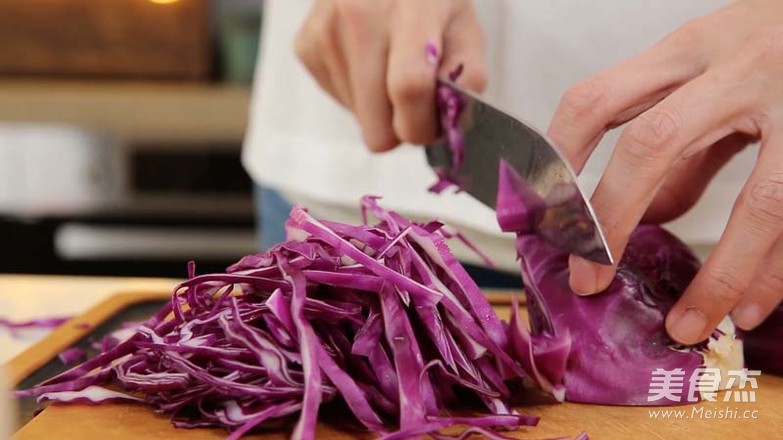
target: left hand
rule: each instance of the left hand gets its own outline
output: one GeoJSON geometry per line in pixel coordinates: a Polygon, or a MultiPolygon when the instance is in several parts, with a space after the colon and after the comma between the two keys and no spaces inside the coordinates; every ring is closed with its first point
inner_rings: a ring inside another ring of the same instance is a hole
{"type": "MultiPolygon", "coordinates": [[[[609,246],[619,262],[630,234],[640,221],[662,222],[675,218],[692,207],[717,171],[737,152],[756,139],[762,144],[753,172],[734,205],[731,217],[718,245],[667,318],[666,326],[671,338],[688,345],[704,340],[730,311],[738,327],[749,329],[760,324],[783,297],[783,0],[740,0],[710,15],[689,22],[649,50],[574,86],[563,97],[548,132],[579,172],[606,131],[627,123],[591,201],[605,230],[609,246]]],[[[589,294],[604,290],[613,279],[616,267],[601,266],[571,255],[571,286],[576,293],[589,294]]]]}

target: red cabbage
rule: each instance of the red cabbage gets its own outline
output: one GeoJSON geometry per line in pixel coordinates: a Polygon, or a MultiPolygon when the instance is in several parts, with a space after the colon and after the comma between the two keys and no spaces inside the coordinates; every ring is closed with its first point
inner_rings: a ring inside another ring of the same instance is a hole
{"type": "Polygon", "coordinates": [[[437,67],[439,63],[440,57],[439,51],[436,45],[432,42],[428,42],[425,47],[425,54],[427,62],[432,66],[437,67]]]}
{"type": "Polygon", "coordinates": [[[177,287],[169,304],[144,323],[123,329],[103,342],[103,352],[85,363],[18,395],[38,397],[40,401],[89,402],[123,399],[144,401],[157,411],[170,415],[176,427],[224,426],[231,431],[234,439],[259,426],[298,415],[292,438],[313,439],[320,406],[337,405],[349,408],[356,425],[391,439],[428,434],[437,439],[464,438],[473,433],[502,438],[496,431],[537,424],[537,418],[519,414],[511,405],[528,368],[508,353],[517,334],[502,323],[475,283],[447,249],[444,237],[453,235],[437,222],[418,225],[379,207],[375,198],[365,197],[361,203],[366,216],[377,217],[378,225],[352,226],[314,219],[302,208],[295,206],[286,225],[290,239],[265,253],[245,257],[221,274],[196,275],[193,264],[188,268],[192,277],[177,287]],[[463,418],[449,415],[449,411],[466,409],[466,402],[473,402],[474,414],[463,418]],[[469,427],[462,434],[446,435],[439,431],[458,424],[469,427]]]}
{"type": "Polygon", "coordinates": [[[59,353],[58,357],[64,365],[72,365],[82,361],[86,358],[86,353],[85,351],[75,347],[71,347],[59,353]]]}
{"type": "Polygon", "coordinates": [[[4,318],[0,318],[0,329],[5,328],[14,331],[14,330],[33,329],[53,329],[63,324],[71,319],[71,317],[50,317],[48,318],[42,318],[24,321],[14,321],[4,318]]]}
{"type": "MultiPolygon", "coordinates": [[[[648,401],[653,371],[659,368],[664,370],[683,369],[688,381],[697,380],[692,375],[701,367],[740,368],[742,364],[741,344],[735,337],[733,325],[727,321],[723,324],[723,331],[696,347],[678,347],[670,340],[664,328],[664,318],[699,269],[699,262],[684,244],[658,226],[641,226],[634,233],[614,281],[603,293],[589,297],[580,297],[570,290],[568,279],[568,254],[556,246],[574,239],[573,234],[586,233],[576,228],[544,232],[538,227],[548,207],[547,202],[527,182],[505,163],[500,162],[496,217],[502,231],[517,233],[517,247],[530,317],[531,332],[522,321],[515,306],[508,332],[511,351],[531,380],[560,400],[625,405],[673,404],[688,401],[688,393],[683,394],[680,401],[648,401]]],[[[440,86],[437,91],[437,102],[442,132],[452,152],[453,162],[450,173],[456,173],[463,161],[464,141],[458,122],[464,104],[450,88],[440,86]]],[[[457,183],[452,174],[438,174],[439,181],[429,189],[437,193],[457,183]]],[[[551,199],[556,201],[566,197],[582,197],[577,193],[565,193],[551,199]]],[[[452,81],[461,73],[461,67],[452,73],[452,81]]],[[[557,194],[559,188],[550,188],[550,194],[557,194]]]]}
{"type": "MultiPolygon", "coordinates": [[[[430,192],[439,193],[453,186],[458,186],[456,176],[464,161],[464,136],[459,125],[459,119],[465,107],[465,101],[452,89],[439,83],[436,88],[436,102],[441,130],[451,151],[452,164],[448,170],[438,169],[437,173],[438,181],[429,188],[430,192]]],[[[448,74],[451,81],[456,81],[463,71],[463,65],[461,64],[448,74]]]]}
{"type": "Polygon", "coordinates": [[[520,233],[533,233],[541,219],[546,209],[546,203],[543,198],[526,183],[505,161],[501,160],[499,167],[498,190],[496,213],[498,223],[502,231],[520,233]]]}
{"type": "Polygon", "coordinates": [[[773,311],[764,321],[761,325],[750,331],[741,331],[740,335],[743,340],[744,348],[744,354],[747,367],[753,369],[760,370],[765,373],[783,376],[783,350],[780,349],[780,344],[783,339],[783,304],[779,304],[773,311]]]}
{"type": "Polygon", "coordinates": [[[514,315],[510,329],[511,348],[530,376],[543,388],[559,398],[579,402],[626,405],[667,405],[687,402],[688,393],[682,393],[677,400],[648,401],[653,370],[660,369],[670,371],[678,368],[684,370],[687,391],[696,369],[706,366],[733,369],[742,367],[741,344],[735,338],[733,326],[695,347],[679,347],[669,338],[664,327],[665,316],[698,271],[700,263],[686,245],[660,227],[651,225],[640,225],[632,235],[614,281],[604,292],[591,296],[577,296],[569,287],[568,252],[558,249],[535,233],[536,214],[541,210],[534,192],[527,190],[523,179],[501,165],[497,213],[499,224],[507,231],[517,231],[517,251],[520,259],[532,334],[528,336],[526,326],[514,315]]]}

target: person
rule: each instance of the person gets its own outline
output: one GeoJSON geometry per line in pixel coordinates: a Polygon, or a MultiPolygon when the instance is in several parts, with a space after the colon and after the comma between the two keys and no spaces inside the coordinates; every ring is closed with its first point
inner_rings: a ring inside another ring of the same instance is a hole
{"type": "MultiPolygon", "coordinates": [[[[671,338],[689,345],[705,339],[729,312],[740,328],[751,329],[760,323],[783,298],[783,83],[783,3],[778,0],[693,0],[686,2],[535,0],[520,2],[509,0],[315,0],[311,2],[268,0],[253,118],[243,157],[246,168],[264,189],[261,198],[308,205],[316,215],[347,221],[356,219],[355,203],[363,193],[383,194],[385,205],[412,217],[440,218],[462,228],[505,269],[515,270],[512,239],[499,234],[491,212],[463,194],[434,196],[424,191],[434,178],[427,168],[420,147],[438,136],[433,93],[436,79],[462,63],[465,72],[457,81],[542,128],[548,126],[547,134],[569,159],[585,189],[594,189],[591,200],[614,255],[620,259],[630,233],[640,221],[670,223],[675,233],[691,244],[716,244],[701,270],[665,320],[671,338]],[[425,46],[433,43],[441,55],[435,68],[425,55],[425,46]]],[[[570,285],[576,293],[587,295],[602,291],[613,278],[616,266],[602,266],[571,256],[570,285]]]]}

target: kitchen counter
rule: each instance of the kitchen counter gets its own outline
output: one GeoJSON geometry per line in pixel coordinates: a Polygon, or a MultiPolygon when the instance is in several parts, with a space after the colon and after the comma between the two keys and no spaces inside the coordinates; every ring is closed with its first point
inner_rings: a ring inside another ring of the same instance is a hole
{"type": "MultiPolygon", "coordinates": [[[[55,276],[0,275],[0,318],[7,318],[13,321],[23,321],[48,317],[74,316],[82,313],[113,294],[124,291],[169,291],[178,283],[177,279],[55,276]]],[[[3,364],[45,336],[49,330],[25,330],[14,332],[0,328],[0,364],[3,364]]]]}

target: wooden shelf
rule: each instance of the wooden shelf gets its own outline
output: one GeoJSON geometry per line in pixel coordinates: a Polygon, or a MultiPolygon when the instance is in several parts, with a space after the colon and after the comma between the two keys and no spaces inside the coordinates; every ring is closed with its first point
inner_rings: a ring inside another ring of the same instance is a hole
{"type": "Polygon", "coordinates": [[[60,80],[0,79],[0,122],[49,122],[76,125],[118,135],[129,141],[137,143],[202,143],[241,142],[246,128],[250,95],[250,88],[241,86],[201,84],[197,83],[60,80]]]}

